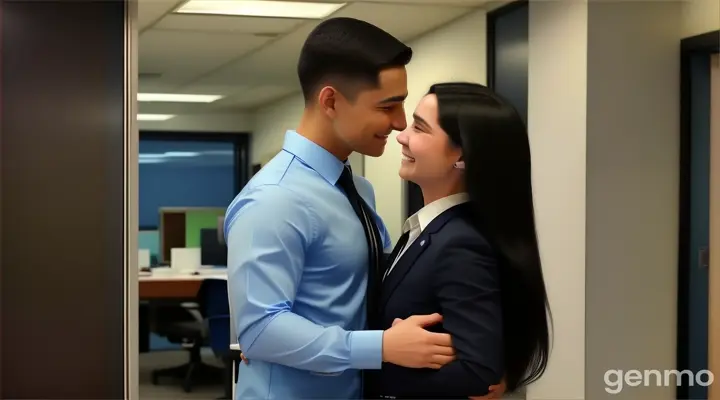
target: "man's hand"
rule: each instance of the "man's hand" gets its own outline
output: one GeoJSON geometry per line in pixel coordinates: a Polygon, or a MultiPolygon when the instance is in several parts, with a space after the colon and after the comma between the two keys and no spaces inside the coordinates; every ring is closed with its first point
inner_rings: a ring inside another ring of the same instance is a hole
{"type": "Polygon", "coordinates": [[[455,359],[455,355],[450,334],[429,332],[423,328],[442,322],[442,316],[436,313],[429,315],[416,315],[403,320],[398,319],[394,320],[392,327],[383,333],[383,346],[382,355],[383,361],[408,368],[427,368],[438,369],[455,359]]]}
{"type": "MultiPolygon", "coordinates": [[[[493,385],[488,388],[489,393],[483,396],[476,396],[470,397],[470,400],[483,400],[500,399],[504,394],[506,390],[506,383],[504,377],[499,384],[493,385]]],[[[394,327],[404,321],[401,319],[395,318],[391,326],[394,327]]],[[[424,326],[431,325],[428,324],[424,326]]]]}

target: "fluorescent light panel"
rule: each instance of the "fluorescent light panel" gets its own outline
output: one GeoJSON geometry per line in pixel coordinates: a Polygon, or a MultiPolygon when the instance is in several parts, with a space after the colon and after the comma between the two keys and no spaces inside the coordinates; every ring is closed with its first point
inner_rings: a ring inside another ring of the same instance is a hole
{"type": "Polygon", "coordinates": [[[137,120],[140,121],[165,121],[175,117],[175,115],[167,114],[137,114],[137,120]]]}
{"type": "Polygon", "coordinates": [[[153,93],[138,93],[137,100],[141,102],[173,102],[196,103],[211,103],[222,98],[224,96],[218,95],[210,95],[188,94],[175,94],[153,93]]]}
{"type": "Polygon", "coordinates": [[[261,17],[291,18],[306,19],[323,19],[345,5],[345,3],[292,2],[288,1],[236,0],[190,0],[177,10],[176,13],[203,14],[261,17]]]}
{"type": "Polygon", "coordinates": [[[197,152],[184,152],[170,151],[172,152],[156,153],[140,153],[139,156],[142,159],[160,159],[172,157],[179,158],[191,157],[195,157],[201,154],[197,152]]]}

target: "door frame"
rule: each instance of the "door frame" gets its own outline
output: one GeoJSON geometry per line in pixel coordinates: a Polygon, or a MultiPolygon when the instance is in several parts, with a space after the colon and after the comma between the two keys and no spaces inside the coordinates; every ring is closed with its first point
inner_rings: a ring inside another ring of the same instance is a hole
{"type": "MultiPolygon", "coordinates": [[[[689,314],[688,310],[690,290],[690,266],[688,262],[690,255],[690,204],[691,170],[691,81],[690,62],[692,55],[699,53],[713,54],[717,52],[720,45],[720,30],[686,38],[681,41],[680,95],[681,95],[680,114],[680,170],[679,205],[678,250],[678,280],[677,303],[677,368],[679,372],[689,368],[689,314]]],[[[686,381],[677,386],[676,399],[686,399],[689,395],[689,387],[686,381]]]]}
{"type": "MultiPolygon", "coordinates": [[[[710,55],[710,153],[709,192],[710,196],[709,207],[709,238],[708,242],[709,252],[708,266],[709,270],[708,283],[709,287],[708,294],[708,370],[712,371],[720,369],[720,317],[720,271],[720,260],[717,256],[720,252],[720,202],[712,200],[720,198],[720,118],[720,78],[720,47],[717,53],[710,55]]],[[[708,400],[720,400],[720,391],[712,385],[708,389],[708,400]]]]}

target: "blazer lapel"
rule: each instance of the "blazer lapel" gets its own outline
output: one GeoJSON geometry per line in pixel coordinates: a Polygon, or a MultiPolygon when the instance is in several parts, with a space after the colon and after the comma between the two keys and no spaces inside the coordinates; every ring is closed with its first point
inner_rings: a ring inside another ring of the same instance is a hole
{"type": "MultiPolygon", "coordinates": [[[[399,284],[403,279],[417,259],[430,244],[430,235],[424,231],[409,247],[397,262],[383,282],[381,301],[380,306],[383,307],[399,284]]],[[[387,266],[389,268],[391,264],[387,266]]]]}
{"type": "Polygon", "coordinates": [[[408,239],[409,232],[404,233],[399,242],[395,246],[392,251],[388,256],[386,260],[386,265],[383,272],[383,276],[387,269],[391,267],[394,261],[397,257],[399,252],[404,248],[407,243],[408,239]]]}
{"type": "MultiPolygon", "coordinates": [[[[466,208],[463,203],[447,210],[433,220],[398,260],[395,266],[385,279],[382,285],[380,307],[384,308],[389,299],[420,256],[430,246],[432,236],[436,233],[451,219],[457,214],[463,212],[466,208]]],[[[395,257],[399,246],[396,246],[393,252],[395,257]]],[[[388,262],[392,263],[393,256],[388,262]]],[[[389,268],[392,264],[387,264],[389,268]]]]}

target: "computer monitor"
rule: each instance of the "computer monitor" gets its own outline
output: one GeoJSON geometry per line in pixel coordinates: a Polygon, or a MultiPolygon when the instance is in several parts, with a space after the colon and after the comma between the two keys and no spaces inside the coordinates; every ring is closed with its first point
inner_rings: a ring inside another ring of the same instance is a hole
{"type": "Polygon", "coordinates": [[[201,265],[206,266],[227,266],[227,246],[222,241],[217,229],[208,228],[208,229],[200,229],[201,261],[201,265]]]}

